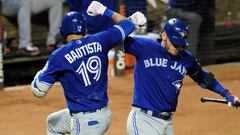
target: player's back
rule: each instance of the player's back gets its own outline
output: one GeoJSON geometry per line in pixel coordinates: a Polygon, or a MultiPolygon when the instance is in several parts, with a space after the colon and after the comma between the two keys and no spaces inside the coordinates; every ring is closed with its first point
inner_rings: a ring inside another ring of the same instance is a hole
{"type": "Polygon", "coordinates": [[[53,54],[59,62],[59,65],[63,68],[59,74],[60,75],[59,80],[63,86],[66,98],[68,100],[70,99],[74,101],[68,103],[70,110],[77,111],[89,110],[99,108],[107,105],[108,98],[107,95],[107,84],[108,77],[107,79],[108,58],[107,54],[111,47],[105,46],[108,45],[104,43],[103,40],[99,40],[98,36],[93,35],[79,40],[72,40],[62,48],[58,50],[53,54]],[[76,110],[76,106],[81,107],[76,110]]]}
{"type": "Polygon", "coordinates": [[[75,112],[93,110],[107,106],[108,100],[107,93],[108,77],[107,79],[108,59],[108,53],[110,49],[119,44],[124,40],[125,36],[130,34],[134,30],[134,26],[132,22],[126,19],[121,21],[116,25],[106,30],[84,38],[72,40],[61,48],[52,53],[43,71],[39,80],[46,83],[50,86],[54,84],[55,81],[59,80],[63,87],[65,96],[67,101],[68,108],[72,111],[77,111],[75,112]]]}

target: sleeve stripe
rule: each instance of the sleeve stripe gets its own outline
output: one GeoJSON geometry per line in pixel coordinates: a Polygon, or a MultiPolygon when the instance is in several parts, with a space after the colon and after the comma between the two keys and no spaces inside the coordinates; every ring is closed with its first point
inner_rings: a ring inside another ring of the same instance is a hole
{"type": "Polygon", "coordinates": [[[40,81],[38,82],[49,86],[53,86],[54,85],[43,81],[40,81]]]}
{"type": "Polygon", "coordinates": [[[116,26],[117,30],[118,28],[121,33],[122,36],[122,40],[123,42],[126,36],[124,30],[118,25],[114,25],[115,28],[116,26]]]}

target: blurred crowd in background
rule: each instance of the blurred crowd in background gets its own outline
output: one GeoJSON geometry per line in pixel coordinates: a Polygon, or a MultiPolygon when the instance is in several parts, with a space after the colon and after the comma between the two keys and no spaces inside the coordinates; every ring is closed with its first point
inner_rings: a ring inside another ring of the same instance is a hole
{"type": "MultiPolygon", "coordinates": [[[[88,23],[88,34],[93,34],[97,32],[101,31],[113,25],[110,19],[106,18],[96,17],[91,17],[86,14],[86,7],[90,4],[91,0],[28,0],[3,0],[2,3],[1,10],[2,14],[7,21],[6,22],[4,26],[8,26],[7,22],[13,24],[13,27],[5,27],[5,36],[8,36],[6,46],[4,52],[5,56],[11,57],[26,56],[38,56],[42,54],[48,54],[62,45],[64,43],[59,35],[58,26],[59,28],[61,20],[63,14],[69,10],[82,12],[86,16],[88,23]],[[32,25],[32,23],[46,24],[47,29],[37,32],[33,32],[38,29],[38,25],[32,25]],[[45,42],[42,42],[46,45],[38,45],[37,40],[35,45],[35,39],[39,38],[45,34],[45,42]],[[10,30],[15,27],[14,31],[10,30]],[[38,15],[42,13],[42,16],[38,15]],[[46,35],[46,31],[48,32],[46,35]]],[[[162,17],[169,1],[165,0],[127,0],[123,3],[120,1],[112,0],[108,1],[104,0],[98,0],[114,11],[124,10],[119,8],[121,4],[125,4],[125,15],[128,16],[136,11],[140,11],[150,18],[154,18],[149,20],[149,26],[140,34],[144,34],[148,31],[158,33],[161,31],[162,17]]]]}

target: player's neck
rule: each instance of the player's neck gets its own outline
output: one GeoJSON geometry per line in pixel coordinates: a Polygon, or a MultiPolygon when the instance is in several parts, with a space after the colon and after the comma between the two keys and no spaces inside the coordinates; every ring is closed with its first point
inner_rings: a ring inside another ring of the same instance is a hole
{"type": "Polygon", "coordinates": [[[83,35],[71,34],[72,35],[68,35],[66,41],[69,42],[72,40],[80,39],[83,38],[83,35]]]}

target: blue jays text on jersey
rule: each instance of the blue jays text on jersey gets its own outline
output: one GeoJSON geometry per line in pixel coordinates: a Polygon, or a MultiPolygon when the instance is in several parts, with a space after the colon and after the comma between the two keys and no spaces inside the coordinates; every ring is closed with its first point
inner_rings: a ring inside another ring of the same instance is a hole
{"type": "Polygon", "coordinates": [[[175,61],[173,65],[169,65],[168,63],[168,59],[162,58],[151,58],[144,60],[145,68],[157,66],[155,67],[163,67],[170,68],[179,72],[180,74],[185,75],[187,71],[186,68],[180,63],[176,62],[175,61]]]}
{"type": "Polygon", "coordinates": [[[94,110],[107,106],[108,100],[107,92],[108,80],[107,74],[108,62],[108,53],[110,49],[119,44],[125,39],[125,35],[129,35],[133,31],[135,27],[133,23],[128,20],[122,20],[116,25],[106,30],[87,37],[76,40],[72,40],[65,45],[61,48],[53,52],[49,58],[47,63],[38,76],[38,81],[47,85],[52,86],[56,81],[60,81],[61,84],[64,90],[64,94],[66,99],[67,105],[70,111],[75,112],[94,110]]]}

